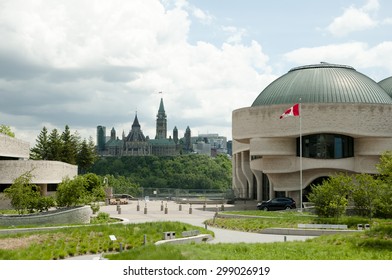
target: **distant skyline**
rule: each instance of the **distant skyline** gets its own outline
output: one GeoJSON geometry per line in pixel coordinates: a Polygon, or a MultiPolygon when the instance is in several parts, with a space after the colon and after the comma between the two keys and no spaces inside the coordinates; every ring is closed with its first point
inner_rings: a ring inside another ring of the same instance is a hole
{"type": "Polygon", "coordinates": [[[233,110],[250,106],[259,93],[272,81],[297,66],[325,62],[349,65],[378,82],[392,75],[392,40],[390,35],[392,26],[392,2],[385,0],[339,0],[323,1],[301,0],[254,1],[214,0],[111,0],[44,0],[40,1],[0,0],[0,124],[9,125],[19,139],[28,141],[33,145],[43,126],[63,130],[66,124],[84,138],[96,137],[96,126],[103,125],[109,131],[114,126],[119,136],[124,130],[127,135],[137,112],[144,135],[155,137],[155,122],[161,96],[163,97],[167,119],[168,137],[176,125],[182,138],[187,126],[191,127],[192,135],[214,133],[231,138],[231,115],[233,110]]]}

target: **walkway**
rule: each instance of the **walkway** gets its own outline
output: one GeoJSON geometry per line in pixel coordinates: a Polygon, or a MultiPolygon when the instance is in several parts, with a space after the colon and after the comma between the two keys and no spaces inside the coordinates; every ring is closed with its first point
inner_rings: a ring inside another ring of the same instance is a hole
{"type": "MultiPolygon", "coordinates": [[[[139,223],[159,221],[177,221],[197,226],[206,227],[203,222],[214,217],[216,205],[208,205],[205,212],[202,205],[193,205],[191,213],[189,204],[183,204],[181,212],[177,203],[171,201],[163,202],[163,211],[161,211],[162,201],[151,201],[147,202],[147,213],[144,215],[145,201],[139,203],[140,210],[137,212],[137,201],[132,201],[126,205],[121,205],[121,214],[118,214],[116,205],[101,206],[100,211],[110,214],[110,216],[125,219],[124,223],[139,223]],[[164,213],[167,204],[167,214],[164,213]]],[[[209,227],[207,228],[215,233],[215,238],[208,243],[259,243],[278,242],[300,240],[304,240],[314,237],[310,236],[301,236],[289,235],[285,236],[281,235],[263,234],[245,232],[209,227]]],[[[251,205],[225,205],[225,210],[235,210],[239,208],[242,210],[246,207],[253,209],[251,205]]],[[[79,256],[69,259],[90,259],[99,259],[101,255],[89,255],[85,256],[79,256]]]]}
{"type": "MultiPolygon", "coordinates": [[[[164,211],[161,211],[162,201],[151,201],[147,202],[147,214],[144,214],[145,203],[143,202],[139,203],[140,211],[137,211],[137,201],[131,201],[131,203],[126,205],[121,205],[121,214],[118,214],[117,210],[117,206],[113,205],[105,206],[100,207],[100,211],[108,213],[113,217],[116,217],[124,219],[129,223],[140,223],[156,221],[177,221],[194,225],[204,227],[204,221],[213,218],[216,210],[216,205],[207,205],[206,211],[203,211],[203,205],[192,205],[192,214],[189,214],[189,204],[182,204],[182,210],[179,209],[180,205],[172,201],[163,202],[163,207],[164,211]],[[168,210],[166,215],[165,212],[166,205],[168,210]]],[[[268,242],[273,242],[284,241],[284,236],[280,235],[275,235],[252,233],[222,229],[211,227],[207,228],[215,233],[215,239],[210,243],[238,243],[243,242],[247,243],[268,242]]],[[[299,240],[304,240],[311,237],[307,236],[295,236],[291,235],[286,237],[286,241],[299,240]]],[[[224,205],[226,211],[235,210],[243,206],[233,205],[224,205]]]]}

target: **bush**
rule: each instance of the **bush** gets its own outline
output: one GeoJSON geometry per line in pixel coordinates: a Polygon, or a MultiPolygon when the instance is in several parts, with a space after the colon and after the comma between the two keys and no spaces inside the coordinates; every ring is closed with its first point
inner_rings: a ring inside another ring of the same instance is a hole
{"type": "Polygon", "coordinates": [[[88,203],[101,200],[105,198],[105,191],[99,176],[90,173],[90,174],[83,175],[77,176],[72,180],[68,178],[64,179],[59,185],[57,190],[56,197],[58,206],[65,207],[75,206],[88,204],[88,203]]]}
{"type": "Polygon", "coordinates": [[[20,214],[27,212],[33,212],[37,205],[40,196],[39,187],[33,184],[31,184],[32,176],[31,172],[26,172],[19,177],[15,179],[12,185],[4,191],[6,197],[10,199],[12,207],[20,214]]]}
{"type": "Polygon", "coordinates": [[[308,197],[309,201],[315,204],[316,214],[322,217],[333,217],[338,218],[342,216],[345,212],[348,204],[348,196],[350,192],[352,183],[351,177],[342,174],[336,176],[328,178],[327,180],[324,180],[323,184],[319,186],[313,186],[311,192],[308,197]]]}
{"type": "Polygon", "coordinates": [[[108,213],[100,212],[99,212],[97,216],[98,217],[95,217],[92,221],[93,224],[105,223],[109,222],[110,218],[110,215],[108,213]]]}

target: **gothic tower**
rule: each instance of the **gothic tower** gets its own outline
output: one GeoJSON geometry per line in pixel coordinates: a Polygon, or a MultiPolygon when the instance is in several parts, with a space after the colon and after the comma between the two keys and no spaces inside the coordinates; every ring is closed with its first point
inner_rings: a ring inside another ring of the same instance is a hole
{"type": "Polygon", "coordinates": [[[124,144],[124,151],[125,155],[130,155],[134,156],[147,155],[148,153],[147,143],[146,138],[143,133],[136,114],[135,117],[134,121],[132,125],[131,130],[128,135],[125,139],[124,144]]]}
{"type": "Polygon", "coordinates": [[[189,127],[190,126],[187,126],[186,131],[184,136],[185,140],[185,150],[190,151],[192,149],[191,144],[191,131],[189,127]]]}
{"type": "Polygon", "coordinates": [[[111,134],[110,139],[112,140],[116,140],[116,132],[114,128],[114,126],[111,130],[111,134]]]}
{"type": "Polygon", "coordinates": [[[178,144],[179,139],[178,138],[178,130],[176,126],[175,126],[173,130],[173,139],[176,145],[177,144],[178,144]]]}
{"type": "Polygon", "coordinates": [[[165,113],[163,102],[163,98],[161,98],[160,104],[157,116],[156,125],[156,135],[155,139],[166,139],[167,137],[167,117],[165,113]]]}

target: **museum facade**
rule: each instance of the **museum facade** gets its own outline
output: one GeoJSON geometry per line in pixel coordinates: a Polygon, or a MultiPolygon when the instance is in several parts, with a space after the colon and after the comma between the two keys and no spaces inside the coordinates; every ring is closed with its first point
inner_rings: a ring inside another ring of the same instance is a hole
{"type": "Polygon", "coordinates": [[[290,196],[299,202],[302,193],[302,201],[307,201],[306,195],[310,190],[310,185],[320,183],[325,178],[340,172],[377,174],[376,167],[380,154],[392,148],[392,77],[383,80],[379,84],[365,75],[358,72],[350,66],[324,63],[293,68],[289,72],[275,80],[261,92],[250,107],[233,110],[232,118],[233,152],[233,188],[237,197],[250,199],[265,200],[280,196],[290,196]],[[279,117],[295,104],[299,104],[299,115],[285,118],[279,117]]]}
{"type": "Polygon", "coordinates": [[[29,160],[30,147],[29,143],[0,133],[0,209],[9,208],[9,200],[3,199],[4,193],[3,195],[4,190],[12,185],[15,179],[24,174],[30,172],[32,176],[31,183],[40,187],[41,193],[43,195],[52,195],[57,189],[58,184],[61,183],[64,178],[73,178],[78,175],[78,166],[58,161],[38,160],[29,160]]]}

